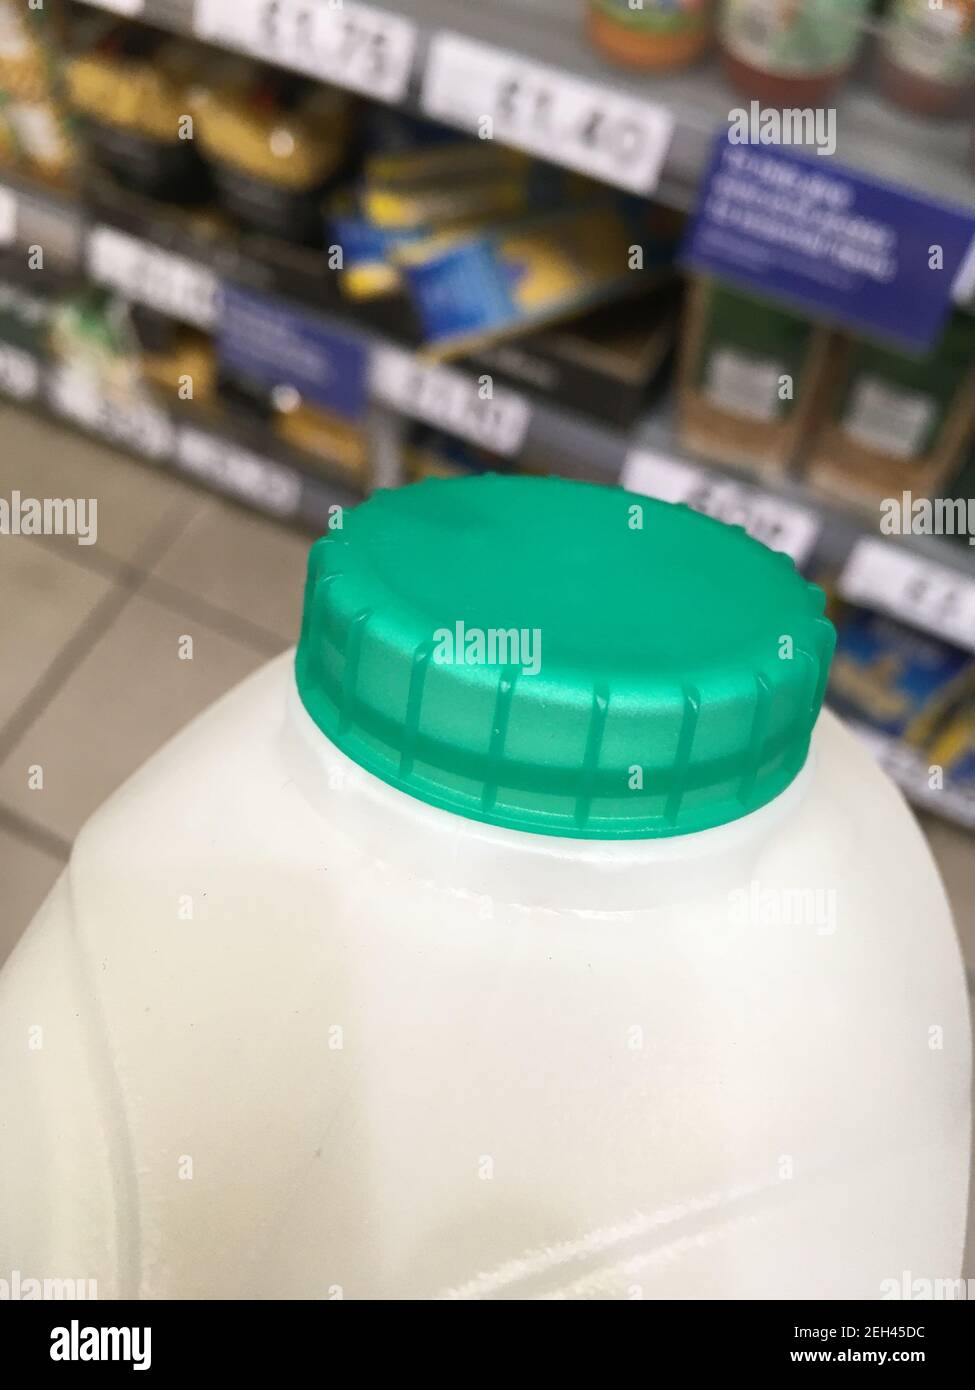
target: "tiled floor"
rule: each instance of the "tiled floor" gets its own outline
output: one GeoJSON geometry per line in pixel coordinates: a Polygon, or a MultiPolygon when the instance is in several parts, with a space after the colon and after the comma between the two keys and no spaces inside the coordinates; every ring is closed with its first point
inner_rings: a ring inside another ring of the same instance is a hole
{"type": "MultiPolygon", "coordinates": [[[[65,863],[72,838],[91,811],[181,725],[256,666],[296,640],[308,538],[238,509],[158,471],[10,407],[0,409],[0,496],[98,497],[98,544],[82,547],[74,537],[3,537],[0,555],[0,964],[65,863]],[[193,637],[193,661],[179,660],[179,642],[193,637]],[[43,788],[32,788],[31,768],[43,769],[43,788]]],[[[955,907],[971,981],[975,981],[975,838],[929,818],[924,822],[955,907]]],[[[975,1278],[975,1220],[970,1220],[967,1273],[975,1278]]]]}
{"type": "Polygon", "coordinates": [[[178,728],[258,665],[291,643],[297,635],[308,538],[244,511],[161,472],[10,407],[0,410],[0,496],[97,497],[97,544],[79,545],[76,537],[5,536],[0,547],[0,880],[0,962],[6,956],[60,869],[76,831],[97,805],[178,728]],[[186,635],[193,638],[193,660],[180,660],[179,643],[186,635]]]}

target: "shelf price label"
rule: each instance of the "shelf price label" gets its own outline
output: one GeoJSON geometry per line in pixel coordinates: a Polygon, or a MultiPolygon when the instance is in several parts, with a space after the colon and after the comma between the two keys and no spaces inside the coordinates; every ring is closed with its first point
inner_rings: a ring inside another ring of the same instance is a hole
{"type": "Polygon", "coordinates": [[[226,44],[275,64],[394,104],[403,100],[408,87],[417,37],[415,25],[399,16],[348,0],[196,0],[194,31],[202,39],[226,44]]]}
{"type": "Polygon", "coordinates": [[[481,134],[489,117],[491,137],[635,193],[650,193],[656,186],[673,137],[673,119],[667,108],[567,74],[512,53],[447,33],[439,33],[432,40],[424,77],[422,104],[428,116],[481,134]]]}
{"type": "Polygon", "coordinates": [[[8,344],[0,343],[0,393],[19,401],[25,401],[31,399],[37,395],[39,383],[39,365],[37,359],[30,354],[8,344]]]}
{"type": "Polygon", "coordinates": [[[161,248],[109,226],[99,225],[94,228],[88,238],[86,252],[89,275],[98,283],[118,291],[131,300],[204,329],[212,327],[216,320],[219,296],[219,281],[212,271],[187,257],[161,248]]]}
{"type": "Polygon", "coordinates": [[[975,235],[973,235],[968,251],[952,285],[952,294],[956,303],[975,312],[975,235]]]}
{"type": "Polygon", "coordinates": [[[203,329],[209,329],[216,322],[219,296],[219,280],[212,271],[184,256],[161,248],[108,226],[100,225],[94,228],[88,237],[86,251],[89,274],[95,282],[122,293],[126,298],[203,329]]]}
{"type": "Polygon", "coordinates": [[[374,353],[372,365],[372,389],[375,396],[404,414],[441,428],[500,455],[509,456],[519,453],[523,443],[532,412],[529,403],[514,392],[494,389],[491,398],[482,398],[477,378],[451,368],[424,362],[405,351],[394,348],[380,348],[374,353]]]}
{"type": "Polygon", "coordinates": [[[947,566],[914,554],[895,542],[863,537],[853,548],[840,577],[839,586],[842,596],[852,602],[875,608],[971,651],[975,651],[975,581],[947,566]]]}
{"type": "Polygon", "coordinates": [[[17,234],[18,210],[18,200],[16,194],[7,187],[0,185],[0,247],[9,246],[15,242],[17,234]]]}
{"type": "Polygon", "coordinates": [[[94,7],[110,11],[128,17],[133,17],[141,14],[145,7],[145,0],[86,0],[86,2],[94,7]]]}
{"type": "Polygon", "coordinates": [[[625,488],[674,503],[683,503],[695,510],[731,525],[741,525],[754,538],[772,549],[786,553],[801,567],[812,553],[821,529],[821,518],[817,512],[769,494],[760,487],[721,477],[705,469],[646,450],[636,450],[629,456],[624,466],[621,482],[625,488]]]}
{"type": "Polygon", "coordinates": [[[302,495],[302,479],[296,471],[284,465],[263,458],[237,445],[231,441],[190,426],[183,426],[178,432],[176,450],[176,464],[182,471],[199,478],[222,492],[239,498],[277,517],[292,517],[299,511],[302,495]]]}
{"type": "Polygon", "coordinates": [[[173,428],[167,414],[146,402],[115,397],[100,390],[90,373],[69,367],[57,367],[48,378],[48,391],[51,407],[55,412],[112,442],[126,447],[151,460],[161,460],[171,455],[173,447],[173,428]]]}

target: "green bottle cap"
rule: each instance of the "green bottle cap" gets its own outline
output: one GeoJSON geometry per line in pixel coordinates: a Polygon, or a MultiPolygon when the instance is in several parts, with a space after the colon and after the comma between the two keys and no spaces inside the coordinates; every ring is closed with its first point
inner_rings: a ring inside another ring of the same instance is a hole
{"type": "Polygon", "coordinates": [[[803,766],[823,695],[836,634],[823,615],[824,593],[803,580],[788,557],[765,548],[745,533],[687,509],[617,489],[551,478],[488,475],[423,483],[377,494],[344,515],[344,528],[316,542],[311,551],[296,674],[302,703],[323,733],[353,761],[407,795],[466,817],[524,831],[572,837],[614,839],[672,836],[728,823],[763,805],[785,789],[803,766]]]}

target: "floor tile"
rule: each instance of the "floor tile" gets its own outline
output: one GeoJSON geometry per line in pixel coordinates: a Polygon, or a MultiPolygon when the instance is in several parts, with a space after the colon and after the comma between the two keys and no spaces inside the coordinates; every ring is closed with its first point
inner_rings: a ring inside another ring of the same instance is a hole
{"type": "Polygon", "coordinates": [[[114,623],[96,642],[0,765],[0,802],[24,818],[70,841],[89,814],[140,764],[187,721],[264,660],[265,655],[183,614],[138,595],[127,603],[114,623]],[[193,659],[179,659],[179,643],[185,635],[193,638],[193,659]],[[43,788],[29,788],[29,768],[39,765],[43,770],[43,788]]]}
{"type": "Polygon", "coordinates": [[[278,524],[214,499],[199,511],[155,566],[153,573],[166,582],[222,610],[260,626],[290,644],[297,640],[310,538],[278,524]]]}
{"type": "Polygon", "coordinates": [[[94,498],[97,502],[97,539],[93,545],[79,545],[76,535],[45,537],[42,543],[55,549],[70,549],[75,559],[96,564],[103,561],[141,565],[148,541],[169,521],[175,526],[190,519],[205,501],[205,495],[167,472],[134,461],[119,452],[70,430],[53,424],[40,425],[27,411],[0,406],[0,494],[8,500],[15,489],[25,498],[94,498]]]}
{"type": "Polygon", "coordinates": [[[0,966],[5,959],[53,884],[63,865],[62,860],[49,852],[36,846],[0,824],[0,883],[3,889],[0,899],[0,966]]]}
{"type": "Polygon", "coordinates": [[[112,580],[72,562],[30,537],[0,535],[0,594],[5,596],[0,611],[0,730],[52,664],[68,639],[74,637],[112,586],[112,580]]]}

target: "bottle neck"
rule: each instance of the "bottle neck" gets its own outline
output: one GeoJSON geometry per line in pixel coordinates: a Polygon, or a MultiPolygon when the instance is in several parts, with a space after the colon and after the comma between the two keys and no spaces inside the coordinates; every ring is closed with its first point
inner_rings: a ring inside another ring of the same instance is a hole
{"type": "Polygon", "coordinates": [[[291,776],[314,808],[349,841],[356,853],[401,867],[414,876],[460,892],[524,906],[588,912],[619,912],[659,907],[707,891],[720,892],[747,879],[767,841],[804,798],[812,777],[812,751],[803,769],[786,790],[762,808],[726,825],[685,835],[643,840],[595,840],[533,834],[479,822],[433,807],[386,784],[344,755],[314,723],[301,701],[292,674],[283,731],[283,751],[291,776]]]}

